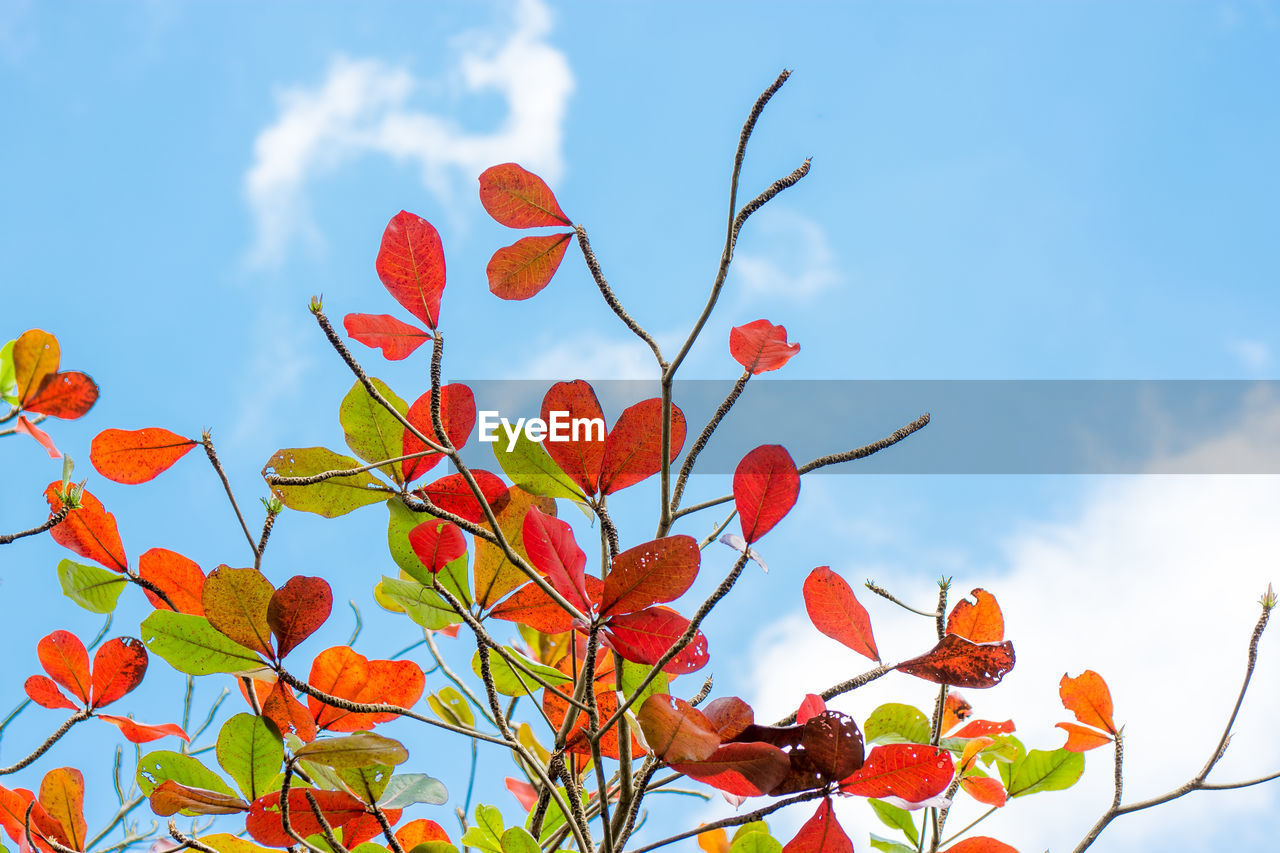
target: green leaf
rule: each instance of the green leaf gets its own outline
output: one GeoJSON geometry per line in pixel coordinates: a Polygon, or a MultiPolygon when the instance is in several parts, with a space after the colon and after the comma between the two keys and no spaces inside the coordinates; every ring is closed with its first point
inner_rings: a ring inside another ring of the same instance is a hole
{"type": "Polygon", "coordinates": [[[554,498],[567,498],[580,503],[585,502],[585,497],[580,490],[549,455],[541,443],[528,438],[523,429],[518,433],[514,447],[508,450],[510,440],[500,429],[493,445],[493,452],[499,464],[512,483],[532,494],[554,498]]]}
{"type": "Polygon", "coordinates": [[[376,803],[382,796],[392,776],[392,767],[384,764],[375,764],[338,770],[338,775],[352,792],[363,801],[370,804],[376,803]]]}
{"type": "Polygon", "coordinates": [[[13,358],[13,350],[17,340],[10,340],[0,348],[0,399],[12,405],[17,405],[19,401],[15,370],[13,358]]]}
{"type": "Polygon", "coordinates": [[[877,707],[867,719],[863,728],[865,740],[868,744],[879,743],[896,743],[905,742],[925,744],[931,740],[931,727],[929,719],[919,710],[911,706],[898,703],[889,703],[877,707]]]}
{"type": "MultiPolygon", "coordinates": [[[[547,683],[558,686],[572,683],[572,679],[554,668],[539,664],[509,647],[504,647],[505,651],[526,670],[514,668],[496,653],[490,650],[489,665],[495,688],[497,692],[507,696],[522,696],[529,695],[542,687],[536,680],[528,675],[525,670],[534,672],[547,683]]],[[[478,677],[482,674],[479,650],[472,657],[472,668],[478,677]]]]}
{"type": "MultiPolygon", "coordinates": [[[[391,489],[366,470],[356,475],[335,477],[307,486],[272,486],[271,491],[284,505],[294,510],[310,512],[329,518],[341,516],[363,506],[385,500],[391,489]]],[[[262,472],[264,476],[310,476],[332,470],[352,469],[361,465],[357,460],[321,447],[282,449],[268,460],[262,472]]]]}
{"type": "MultiPolygon", "coordinates": [[[[433,574],[418,558],[409,543],[408,536],[411,530],[424,522],[432,520],[432,516],[412,511],[397,498],[391,498],[386,501],[389,510],[388,541],[390,553],[397,566],[409,575],[428,587],[432,586],[433,574]]],[[[445,565],[438,575],[442,586],[468,607],[472,604],[468,571],[468,558],[465,554],[445,565]]]]}
{"type": "Polygon", "coordinates": [[[918,846],[919,840],[919,834],[918,829],[914,824],[911,814],[907,810],[877,799],[867,799],[868,803],[881,821],[888,827],[902,830],[913,846],[918,846]]]}
{"type": "MultiPolygon", "coordinates": [[[[653,667],[624,660],[620,656],[616,659],[622,662],[621,677],[621,689],[625,696],[629,698],[634,694],[637,688],[653,667]]],[[[639,708],[648,697],[655,694],[670,694],[669,677],[665,672],[659,671],[657,677],[643,690],[635,701],[633,708],[639,708]]]]}
{"type": "Polygon", "coordinates": [[[1083,773],[1085,763],[1084,754],[1060,749],[1054,751],[1030,750],[1023,759],[1012,764],[1011,780],[1006,785],[1010,797],[1025,796],[1043,791],[1060,790],[1073,786],[1083,773]]]}
{"type": "Polygon", "coordinates": [[[445,841],[436,840],[422,843],[413,848],[409,853],[459,853],[458,848],[452,844],[445,841]]]}
{"type": "MultiPolygon", "coordinates": [[[[404,425],[371,396],[358,379],[342,401],[339,412],[339,420],[344,430],[346,443],[364,462],[373,463],[403,455],[403,443],[404,425]]],[[[408,405],[381,380],[371,377],[370,381],[380,394],[402,415],[407,415],[408,405]]],[[[379,468],[400,485],[404,483],[402,463],[396,462],[379,468]]]]}
{"type": "Polygon", "coordinates": [[[57,566],[57,573],[64,595],[81,607],[91,612],[103,614],[113,612],[124,585],[127,581],[123,575],[100,567],[80,564],[64,558],[57,566]]]}
{"type": "Polygon", "coordinates": [[[459,691],[452,687],[446,686],[434,694],[427,695],[428,704],[439,718],[448,723],[474,729],[475,717],[467,701],[459,691]]]}
{"type": "Polygon", "coordinates": [[[899,842],[870,833],[870,844],[872,848],[889,853],[916,853],[916,848],[906,846],[899,842]]]}
{"type": "Polygon", "coordinates": [[[383,576],[380,586],[383,595],[401,606],[414,622],[430,630],[439,630],[450,625],[464,621],[443,598],[432,589],[416,581],[409,581],[383,576]]]}
{"type": "Polygon", "coordinates": [[[200,841],[220,853],[275,853],[269,848],[265,848],[245,839],[226,833],[209,834],[200,836],[200,841]]]}
{"type": "Polygon", "coordinates": [[[247,713],[240,713],[227,720],[220,730],[216,745],[216,755],[219,764],[236,782],[247,800],[251,802],[271,790],[270,784],[279,773],[284,757],[282,737],[275,725],[266,718],[247,713]]]}
{"type": "Polygon", "coordinates": [[[262,669],[265,665],[257,654],[233,641],[212,627],[204,617],[164,610],[154,612],[141,623],[141,639],[150,651],[158,655],[179,671],[191,675],[205,675],[215,673],[247,673],[262,669]]]}
{"type": "Polygon", "coordinates": [[[295,754],[298,758],[340,770],[377,765],[399,765],[408,759],[408,750],[399,742],[391,738],[369,732],[356,732],[349,735],[317,740],[296,750],[295,754]]]}
{"type": "Polygon", "coordinates": [[[150,796],[153,790],[165,781],[172,780],[183,785],[211,790],[233,797],[238,795],[215,773],[206,767],[196,758],[171,751],[161,750],[146,754],[137,763],[136,780],[144,796],[150,796]]]}
{"type": "Polygon", "coordinates": [[[391,778],[378,804],[383,808],[403,808],[417,803],[439,805],[446,803],[448,799],[447,789],[441,781],[422,773],[396,775],[391,778]]]}
{"type": "Polygon", "coordinates": [[[461,839],[463,845],[494,853],[504,853],[501,840],[505,830],[503,819],[500,810],[493,806],[478,805],[475,814],[475,822],[461,839]]]}
{"type": "Polygon", "coordinates": [[[771,834],[767,822],[763,821],[753,821],[742,825],[736,830],[731,839],[735,841],[751,833],[762,833],[766,835],[771,834]]]}
{"type": "Polygon", "coordinates": [[[729,853],[780,853],[783,845],[766,832],[753,832],[734,839],[729,848],[729,853]]]}
{"type": "Polygon", "coordinates": [[[504,853],[542,853],[539,844],[523,827],[515,826],[506,830],[501,839],[501,848],[504,853]]]}

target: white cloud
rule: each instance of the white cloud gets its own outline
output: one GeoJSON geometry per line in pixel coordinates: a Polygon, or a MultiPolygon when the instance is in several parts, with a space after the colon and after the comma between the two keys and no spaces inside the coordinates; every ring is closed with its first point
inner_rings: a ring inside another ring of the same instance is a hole
{"type": "Polygon", "coordinates": [[[456,179],[472,180],[485,168],[496,163],[516,160],[553,183],[564,170],[561,148],[563,124],[574,83],[566,56],[545,41],[551,29],[551,12],[538,0],[516,0],[511,30],[503,35],[470,32],[459,44],[460,58],[449,88],[471,96],[495,91],[507,103],[508,115],[493,131],[469,133],[442,110],[426,111],[410,104],[412,96],[424,86],[406,69],[389,65],[377,59],[335,58],[322,84],[315,88],[294,88],[279,93],[280,116],[254,140],[254,163],[245,177],[245,192],[255,220],[255,241],[248,260],[258,267],[279,262],[298,238],[316,245],[322,241],[307,211],[306,184],[366,154],[378,154],[418,165],[425,188],[448,199],[456,179]]]}
{"type": "Polygon", "coordinates": [[[508,378],[519,379],[544,379],[563,380],[577,378],[592,380],[655,380],[658,374],[656,362],[649,348],[637,338],[620,338],[591,334],[577,336],[570,342],[553,343],[536,348],[538,355],[518,365],[508,378]]]}
{"type": "Polygon", "coordinates": [[[1227,342],[1227,349],[1248,370],[1255,373],[1259,373],[1268,369],[1272,362],[1271,349],[1267,343],[1259,340],[1249,339],[1234,339],[1227,342]]]}
{"type": "MultiPolygon", "coordinates": [[[[1196,775],[1216,743],[1238,691],[1261,594],[1278,577],[1280,484],[1272,477],[1101,477],[1075,509],[1057,520],[1016,526],[1001,543],[1006,573],[977,577],[973,570],[956,578],[952,601],[980,583],[998,596],[1019,658],[1015,670],[993,691],[964,691],[980,717],[1016,720],[1021,738],[1032,748],[1056,749],[1065,736],[1051,724],[1072,719],[1059,702],[1058,683],[1064,672],[1099,671],[1111,687],[1118,723],[1126,726],[1125,801],[1162,794],[1196,775]]],[[[1227,792],[1199,792],[1172,804],[1116,819],[1091,850],[1218,849],[1240,821],[1265,819],[1280,801],[1274,785],[1227,792]]],[[[752,646],[749,682],[761,686],[751,700],[761,718],[772,720],[795,708],[803,694],[868,669],[869,662],[815,632],[803,613],[793,613],[764,632],[752,646]]],[[[1013,803],[983,824],[984,830],[1022,850],[1071,850],[1112,798],[1111,749],[1089,752],[1084,779],[1072,790],[1035,795],[1013,803]]],[[[1274,737],[1274,719],[1280,708],[1280,644],[1270,636],[1262,641],[1258,667],[1231,746],[1209,780],[1223,782],[1254,778],[1280,769],[1280,742],[1274,737]]],[[[859,595],[872,613],[881,652],[892,661],[930,646],[931,625],[867,593],[859,595]]],[[[932,705],[933,686],[892,675],[831,703],[861,720],[882,701],[906,701],[926,709],[932,705]]],[[[929,602],[937,592],[917,571],[848,561],[835,567],[856,588],[862,577],[897,578],[893,590],[908,601],[929,602]]],[[[841,803],[842,820],[858,845],[868,831],[889,835],[860,801],[841,803]]],[[[789,837],[812,810],[798,807],[773,820],[779,838],[789,837]]],[[[1241,427],[1254,432],[1278,422],[1275,408],[1241,427]]],[[[959,828],[981,812],[971,807],[953,811],[950,827],[959,828]]]]}
{"type": "Polygon", "coordinates": [[[766,206],[753,216],[743,230],[729,275],[745,299],[784,298],[804,303],[811,300],[842,281],[834,252],[824,229],[813,220],[786,207],[766,206]]]}

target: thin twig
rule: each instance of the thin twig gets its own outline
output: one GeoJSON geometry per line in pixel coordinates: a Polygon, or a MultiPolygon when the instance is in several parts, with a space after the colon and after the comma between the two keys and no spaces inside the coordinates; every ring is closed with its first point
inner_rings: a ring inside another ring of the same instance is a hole
{"type": "Polygon", "coordinates": [[[686,455],[676,479],[671,500],[671,508],[672,514],[677,510],[689,477],[698,457],[722,421],[742,393],[752,374],[750,370],[744,370],[725,399],[723,400],[686,455]]]}
{"type": "Polygon", "coordinates": [[[26,767],[38,759],[46,752],[75,725],[91,716],[88,710],[81,709],[70,717],[34,751],[29,755],[16,763],[7,767],[0,767],[0,776],[12,774],[26,767]]]}
{"type": "Polygon", "coordinates": [[[0,535],[0,545],[7,544],[19,539],[40,534],[53,528],[64,521],[70,512],[70,508],[65,505],[53,513],[47,521],[37,527],[16,533],[0,535]]]}
{"type": "MultiPolygon", "coordinates": [[[[895,670],[898,664],[881,664],[873,669],[824,690],[818,695],[827,700],[859,688],[895,670]]],[[[798,714],[794,712],[774,724],[778,726],[792,725],[796,720],[798,714]]]]}
{"type": "Polygon", "coordinates": [[[910,606],[905,603],[869,579],[865,583],[866,588],[874,593],[915,614],[932,619],[936,618],[936,612],[926,612],[910,606]]]}
{"type": "Polygon", "coordinates": [[[826,788],[802,793],[748,813],[704,824],[692,829],[639,848],[634,849],[630,853],[645,853],[694,836],[717,829],[738,826],[756,821],[783,808],[794,804],[830,796],[830,792],[826,788]]]}
{"type": "Polygon", "coordinates": [[[221,480],[228,498],[235,512],[247,541],[256,559],[259,555],[258,545],[251,533],[236,500],[229,480],[219,460],[213,445],[210,431],[206,429],[202,433],[201,443],[211,464],[221,480]]]}
{"type": "Polygon", "coordinates": [[[657,341],[629,315],[616,297],[605,278],[590,245],[585,228],[575,224],[574,229],[578,243],[590,272],[605,301],[610,308],[632,332],[649,346],[661,370],[665,370],[667,366],[657,341]]]}

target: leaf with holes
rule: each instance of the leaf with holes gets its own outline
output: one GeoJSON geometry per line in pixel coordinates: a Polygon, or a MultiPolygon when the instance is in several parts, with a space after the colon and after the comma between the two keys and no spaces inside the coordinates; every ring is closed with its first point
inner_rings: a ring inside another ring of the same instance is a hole
{"type": "Polygon", "coordinates": [[[524,300],[534,296],[547,286],[560,265],[572,235],[568,233],[526,237],[509,246],[496,250],[486,268],[489,290],[495,295],[505,300],[524,300]]]}
{"type": "Polygon", "coordinates": [[[344,316],[343,325],[349,337],[367,346],[380,349],[387,360],[401,360],[407,357],[432,337],[429,333],[386,314],[374,314],[351,313],[344,316]]]}
{"type": "Polygon", "coordinates": [[[119,483],[132,485],[149,481],[165,471],[194,448],[199,443],[162,428],[151,427],[137,430],[106,429],[94,437],[90,449],[90,460],[94,467],[102,476],[119,483]]]}
{"type": "Polygon", "coordinates": [[[962,599],[953,607],[946,624],[946,633],[952,633],[976,643],[998,642],[1004,639],[1004,622],[1001,610],[994,596],[983,589],[979,588],[972,591],[976,603],[972,603],[966,599],[962,599]]]}
{"type": "Polygon", "coordinates": [[[857,600],[851,588],[841,577],[825,565],[813,570],[806,579],[803,588],[803,595],[809,618],[819,631],[872,660],[880,660],[867,610],[857,600]]]}
{"type": "MultiPolygon", "coordinates": [[[[115,571],[127,572],[128,562],[118,531],[114,515],[106,511],[101,502],[86,489],[80,489],[79,507],[69,511],[64,521],[51,529],[50,534],[54,541],[80,555],[115,571]]],[[[52,514],[58,512],[64,505],[58,493],[63,487],[59,480],[48,485],[44,493],[52,514]]]]}
{"type": "Polygon", "coordinates": [[[787,451],[780,445],[764,445],[749,452],[738,465],[734,473],[732,490],[741,525],[742,535],[748,544],[754,543],[776,525],[793,507],[798,497],[800,481],[796,467],[787,451]]]}
{"type": "MultiPolygon", "coordinates": [[[[662,433],[662,401],[657,397],[636,404],[624,410],[606,437],[598,484],[600,493],[607,495],[640,482],[659,472],[662,467],[661,439],[662,433]]],[[[686,421],[682,411],[672,405],[668,461],[673,461],[682,449],[686,434],[686,421]]]]}
{"type": "Polygon", "coordinates": [[[693,583],[699,573],[701,552],[695,539],[686,535],[677,535],[654,540],[619,553],[612,561],[612,567],[605,579],[600,611],[603,616],[639,611],[656,604],[670,602],[684,594],[693,583]]]}
{"type": "Polygon", "coordinates": [[[945,791],[954,776],[954,766],[950,753],[945,750],[921,744],[889,744],[874,747],[859,770],[841,781],[840,790],[845,794],[877,798],[896,797],[910,803],[923,802],[945,791]]]}
{"type": "MultiPolygon", "coordinates": [[[[610,617],[605,630],[612,646],[625,660],[653,666],[681,638],[690,625],[689,621],[672,609],[660,606],[610,617]]],[[[688,644],[663,666],[663,671],[675,675],[686,674],[702,668],[709,660],[706,636],[699,629],[688,644]]]]}
{"type": "Polygon", "coordinates": [[[563,212],[547,184],[538,176],[513,163],[505,163],[486,169],[479,177],[481,204],[492,218],[500,224],[513,228],[572,225],[571,221],[563,212]]]}
{"type": "Polygon", "coordinates": [[[418,216],[402,210],[390,220],[385,229],[375,263],[376,272],[389,293],[407,310],[434,331],[438,323],[441,299],[446,281],[446,268],[441,240],[436,230],[430,223],[418,216]]]}
{"type": "Polygon", "coordinates": [[[895,669],[931,682],[959,687],[984,688],[995,686],[1014,667],[1015,657],[1012,642],[1006,641],[1001,643],[981,644],[973,643],[953,634],[948,634],[930,652],[899,664],[895,669]]]}

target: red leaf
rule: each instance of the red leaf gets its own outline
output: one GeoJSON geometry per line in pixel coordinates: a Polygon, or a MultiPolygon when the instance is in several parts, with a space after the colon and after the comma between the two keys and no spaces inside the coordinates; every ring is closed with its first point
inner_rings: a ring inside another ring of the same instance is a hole
{"type": "MultiPolygon", "coordinates": [[[[343,839],[353,846],[349,849],[354,849],[378,835],[381,831],[381,826],[374,815],[366,813],[344,825],[343,830],[343,839]]],[[[397,809],[384,809],[384,815],[390,825],[394,825],[400,818],[403,810],[397,809]]]]}
{"type": "MultiPolygon", "coordinates": [[[[662,466],[661,442],[662,424],[662,399],[655,398],[642,401],[624,410],[607,435],[599,477],[599,492],[607,495],[642,481],[659,472],[662,466]]],[[[686,421],[681,409],[672,405],[669,460],[674,460],[682,449],[686,434],[686,421]]]]}
{"type": "Polygon", "coordinates": [[[873,798],[897,797],[909,803],[923,802],[945,791],[953,776],[954,766],[950,754],[944,750],[925,745],[904,743],[879,746],[874,747],[859,770],[842,781],[840,787],[842,793],[873,798]]]}
{"type": "Polygon", "coordinates": [[[987,836],[975,836],[963,840],[948,848],[944,853],[1018,853],[1017,849],[1009,845],[987,836]]]}
{"type": "Polygon", "coordinates": [[[343,324],[348,336],[367,346],[381,349],[384,357],[390,360],[402,360],[411,354],[425,342],[431,340],[430,334],[387,314],[374,314],[351,313],[344,317],[343,324]]]}
{"type": "Polygon", "coordinates": [[[46,375],[34,394],[26,398],[22,408],[29,412],[67,419],[80,418],[92,408],[99,396],[99,388],[89,376],[78,370],[46,375]]]}
{"type": "MultiPolygon", "coordinates": [[[[337,646],[321,652],[313,662],[308,681],[314,687],[327,694],[358,703],[382,703],[407,707],[417,702],[423,692],[425,680],[422,670],[412,661],[369,660],[346,646],[337,646]]],[[[396,718],[395,712],[351,712],[325,704],[314,696],[308,695],[307,704],[319,728],[337,732],[359,731],[396,718]]]]}
{"type": "MultiPolygon", "coordinates": [[[[119,535],[114,516],[106,511],[101,502],[87,490],[81,488],[78,508],[70,511],[64,521],[53,528],[49,533],[55,542],[85,558],[93,560],[115,571],[125,572],[129,565],[119,535]]],[[[45,496],[52,513],[62,509],[63,503],[57,493],[62,487],[61,482],[55,481],[46,488],[45,496]]]]}
{"type": "MultiPolygon", "coordinates": [[[[650,665],[655,664],[687,630],[689,621],[672,609],[658,606],[633,613],[617,615],[609,619],[606,629],[613,647],[625,660],[650,665]]],[[[663,671],[678,675],[695,671],[703,667],[709,660],[706,637],[699,630],[692,641],[663,667],[663,671]]]]}
{"type": "Polygon", "coordinates": [[[526,228],[546,226],[573,225],[564,213],[546,183],[539,177],[514,163],[504,163],[485,170],[479,177],[481,203],[490,216],[502,225],[514,228],[526,228]]]}
{"type": "Polygon", "coordinates": [[[85,844],[87,825],[83,814],[84,794],[84,779],[80,771],[73,768],[64,767],[51,770],[43,777],[39,791],[38,799],[48,815],[58,824],[67,840],[67,846],[74,850],[81,850],[85,844]]]}
{"type": "Polygon", "coordinates": [[[1074,679],[1065,674],[1060,681],[1060,696],[1065,708],[1071,711],[1080,723],[1115,734],[1117,730],[1113,718],[1113,704],[1107,685],[1099,674],[1091,670],[1086,670],[1074,679]]]}
{"type": "MultiPolygon", "coordinates": [[[[44,840],[49,839],[69,847],[71,842],[60,824],[47,813],[43,805],[38,802],[33,792],[25,789],[17,789],[11,790],[0,786],[0,823],[13,840],[25,840],[25,820],[27,807],[33,803],[30,818],[32,833],[36,840],[35,849],[42,851],[53,850],[44,840]]],[[[19,853],[27,853],[28,848],[24,843],[19,853]]]]}
{"type": "Polygon", "coordinates": [[[181,784],[171,779],[166,779],[152,791],[149,799],[152,810],[159,816],[171,816],[183,810],[197,814],[210,815],[232,814],[249,811],[249,805],[237,797],[214,791],[181,784]]]}
{"type": "Polygon", "coordinates": [[[748,704],[739,698],[730,696],[718,698],[710,702],[701,709],[702,713],[711,721],[723,740],[728,741],[737,738],[746,728],[754,723],[754,711],[748,704]]]}
{"type": "Polygon", "coordinates": [[[530,298],[546,287],[560,265],[572,235],[567,233],[526,237],[509,246],[498,249],[491,258],[486,269],[490,292],[506,300],[522,300],[530,298]]]}
{"type": "Polygon", "coordinates": [[[949,736],[956,738],[972,738],[1001,733],[1012,733],[1015,729],[1013,721],[1009,720],[1000,723],[983,720],[974,720],[949,736]]]}
{"type": "Polygon", "coordinates": [[[553,384],[544,396],[539,417],[551,427],[554,413],[564,413],[568,419],[569,441],[558,440],[553,432],[543,444],[544,448],[565,474],[589,496],[596,494],[606,442],[602,409],[590,384],[583,380],[553,384]],[[600,426],[596,428],[579,422],[598,420],[600,426]]]}
{"type": "MultiPolygon", "coordinates": [[[[303,741],[308,743],[313,741],[317,734],[317,726],[307,709],[297,700],[290,689],[277,680],[261,704],[262,715],[273,721],[282,734],[294,733],[303,741]]],[[[255,689],[259,682],[254,681],[255,689]]]]}
{"type": "Polygon", "coordinates": [[[148,663],[147,651],[141,641],[130,637],[122,637],[107,641],[99,647],[94,657],[91,682],[92,686],[91,709],[103,707],[117,700],[137,687],[144,677],[148,663]]]}
{"type": "Polygon", "coordinates": [[[42,666],[51,678],[85,706],[89,705],[91,690],[90,670],[88,654],[82,642],[73,634],[64,630],[56,630],[40,640],[37,646],[37,655],[42,666]]]}
{"type": "Polygon", "coordinates": [[[532,565],[547,577],[553,587],[581,612],[586,613],[591,609],[591,603],[586,594],[584,572],[586,556],[574,539],[571,527],[565,522],[543,513],[535,507],[531,507],[524,519],[522,526],[522,542],[532,565]]]}
{"type": "MultiPolygon", "coordinates": [[[[476,422],[476,407],[473,392],[466,384],[454,383],[440,387],[440,415],[445,434],[454,448],[461,449],[466,443],[476,422]]],[[[432,393],[429,389],[411,405],[406,417],[421,433],[439,445],[432,414],[432,393]]],[[[406,483],[411,481],[426,473],[444,457],[442,453],[432,452],[418,458],[403,461],[403,466],[406,483]]],[[[426,445],[415,435],[407,429],[403,433],[402,444],[404,456],[428,450],[426,445]]]]}
{"type": "MultiPolygon", "coordinates": [[[[500,602],[490,613],[491,617],[520,623],[546,634],[560,634],[573,630],[573,618],[535,583],[528,583],[500,602]]],[[[587,574],[584,578],[587,596],[592,600],[598,599],[602,592],[603,585],[599,579],[587,574]]]]}
{"type": "Polygon", "coordinates": [[[976,643],[997,642],[1003,640],[1004,630],[1004,622],[1001,610],[994,596],[979,587],[971,592],[977,603],[972,603],[963,598],[956,604],[947,620],[946,631],[957,635],[976,643]]]}
{"type": "Polygon", "coordinates": [[[442,570],[445,565],[466,553],[466,541],[460,529],[455,524],[433,519],[416,526],[409,531],[408,540],[411,548],[420,561],[433,573],[442,570]]]}
{"type": "Polygon", "coordinates": [[[931,682],[961,687],[984,688],[995,686],[1014,667],[1015,659],[1012,642],[977,644],[950,633],[928,653],[899,664],[898,670],[931,682]]]}
{"type": "Polygon", "coordinates": [[[977,801],[989,806],[1003,807],[1007,800],[1007,793],[1000,781],[996,778],[976,776],[969,776],[961,780],[961,788],[977,801]]]}
{"type": "MultiPolygon", "coordinates": [[[[454,473],[438,479],[416,491],[419,496],[428,498],[436,507],[477,524],[486,523],[486,518],[483,509],[461,473],[454,473]]],[[[471,473],[490,507],[496,515],[506,505],[508,498],[508,487],[497,475],[482,469],[474,469],[471,473]]]]}
{"type": "MultiPolygon", "coordinates": [[[[327,822],[334,828],[340,828],[365,814],[365,804],[345,791],[290,788],[288,805],[291,828],[302,837],[320,833],[322,829],[310,806],[306,793],[310,790],[327,822]]],[[[281,791],[276,791],[259,798],[252,803],[245,821],[245,828],[257,843],[274,847],[286,847],[296,843],[284,830],[280,816],[281,791]]],[[[354,847],[356,842],[344,832],[344,841],[354,847]]]]}
{"type": "Polygon", "coordinates": [[[684,594],[696,579],[700,565],[700,552],[696,539],[686,535],[677,535],[654,540],[619,553],[613,560],[611,569],[604,582],[604,592],[600,610],[602,616],[633,612],[658,604],[672,601],[684,594]]]}
{"type": "Polygon", "coordinates": [[[330,614],[332,605],[332,592],[328,582],[318,577],[294,576],[272,594],[267,611],[267,621],[278,645],[278,655],[281,659],[317,630],[327,619],[330,614]]]}
{"type": "Polygon", "coordinates": [[[879,656],[867,611],[857,600],[851,588],[841,577],[825,565],[813,570],[804,583],[803,594],[809,617],[818,630],[868,658],[879,661],[879,656]]]}
{"type": "MultiPolygon", "coordinates": [[[[138,570],[141,577],[163,590],[179,612],[200,616],[204,615],[202,596],[205,575],[195,562],[178,553],[161,548],[152,548],[139,557],[138,570]]],[[[168,604],[152,591],[143,589],[152,607],[168,609],[168,604]]]]}
{"type": "Polygon", "coordinates": [[[800,479],[793,460],[784,448],[778,445],[764,445],[751,451],[744,457],[735,470],[732,489],[744,539],[751,545],[776,525],[790,510],[797,500],[800,486],[800,479]]]}
{"type": "Polygon", "coordinates": [[[146,743],[169,736],[175,736],[190,743],[190,738],[180,726],[171,723],[155,725],[139,723],[127,717],[105,714],[97,714],[99,718],[118,727],[126,739],[137,744],[146,743]]]}
{"type": "Polygon", "coordinates": [[[434,331],[438,323],[440,304],[446,278],[445,262],[441,240],[435,228],[422,218],[403,210],[390,220],[384,232],[375,265],[378,276],[388,291],[403,307],[434,331]]]}
{"type": "Polygon", "coordinates": [[[91,443],[90,460],[100,474],[113,481],[131,485],[149,481],[167,469],[196,446],[197,442],[161,428],[145,428],[138,430],[107,429],[98,434],[91,443]]]}
{"type": "Polygon", "coordinates": [[[683,700],[664,694],[653,694],[646,699],[636,715],[650,750],[658,757],[669,763],[703,761],[711,757],[721,745],[721,738],[714,725],[704,714],[683,700]]]}
{"type": "Polygon", "coordinates": [[[730,351],[733,358],[753,375],[782,368],[800,349],[799,343],[787,344],[785,327],[772,325],[768,320],[762,319],[731,329],[729,341],[730,351]]]}
{"type": "Polygon", "coordinates": [[[509,777],[505,777],[504,782],[506,787],[518,801],[525,812],[532,812],[538,799],[538,794],[531,784],[509,777]]]}
{"type": "Polygon", "coordinates": [[[799,724],[804,724],[814,717],[827,711],[824,701],[821,696],[814,694],[807,694],[798,709],[796,721],[799,724]]]}
{"type": "Polygon", "coordinates": [[[68,699],[50,678],[40,675],[32,675],[26,681],[23,688],[30,699],[43,707],[51,709],[65,709],[76,710],[77,706],[68,699]]]}
{"type": "Polygon", "coordinates": [[[1112,737],[1104,732],[1085,726],[1072,723],[1061,722],[1054,725],[1067,732],[1068,738],[1063,748],[1072,752],[1085,752],[1111,742],[1112,737]]]}
{"type": "Polygon", "coordinates": [[[707,761],[671,764],[674,770],[718,789],[737,796],[758,796],[766,794],[780,783],[790,771],[790,761],[785,752],[769,743],[731,743],[723,745],[707,761]]]}
{"type": "Polygon", "coordinates": [[[782,853],[853,853],[853,845],[836,818],[830,798],[824,798],[815,813],[801,828],[795,837],[783,848],[782,853]]]}
{"type": "Polygon", "coordinates": [[[49,456],[54,459],[61,458],[62,454],[48,434],[34,425],[25,415],[20,415],[14,428],[15,432],[27,434],[43,447],[49,456]]]}

